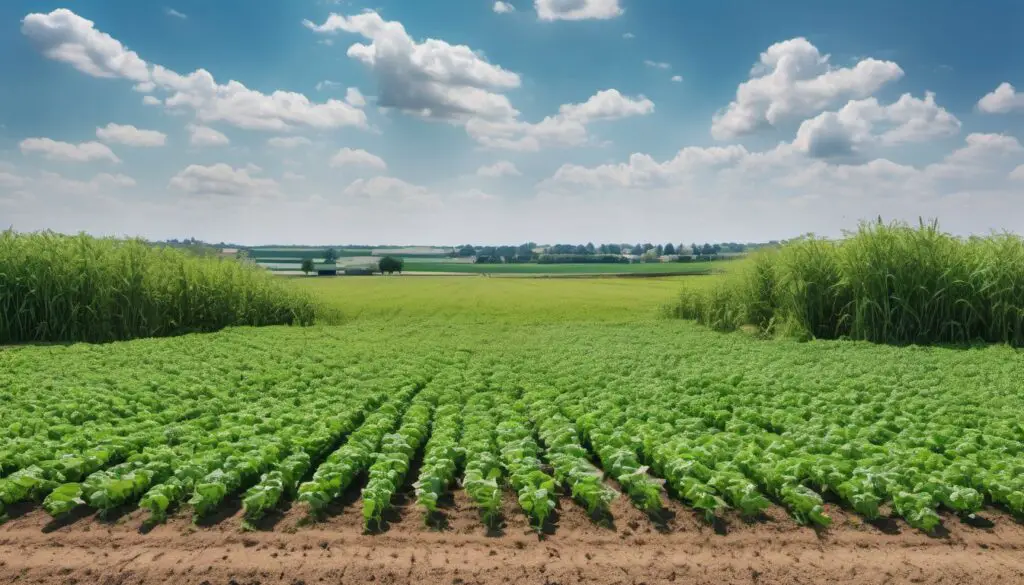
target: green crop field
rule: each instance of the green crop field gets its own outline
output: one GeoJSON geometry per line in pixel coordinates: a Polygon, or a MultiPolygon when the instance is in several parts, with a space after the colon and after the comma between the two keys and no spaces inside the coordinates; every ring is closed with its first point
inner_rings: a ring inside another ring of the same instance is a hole
{"type": "Polygon", "coordinates": [[[511,264],[479,264],[448,262],[420,262],[413,259],[407,259],[403,268],[404,272],[433,272],[505,274],[540,274],[563,275],[586,274],[702,274],[721,270],[729,263],[720,261],[683,263],[677,262],[621,264],[586,263],[580,264],[545,264],[533,263],[511,264]]]}
{"type": "Polygon", "coordinates": [[[358,500],[351,510],[370,531],[383,527],[399,492],[410,494],[413,514],[428,521],[444,514],[446,493],[459,489],[479,513],[480,526],[499,524],[507,513],[521,514],[538,530],[549,530],[556,507],[578,506],[599,519],[620,499],[656,518],[671,498],[711,521],[757,517],[781,508],[791,523],[828,527],[837,513],[873,520],[884,515],[929,534],[958,517],[1024,513],[1024,399],[1019,388],[1024,355],[1006,346],[970,349],[903,348],[844,341],[763,341],[742,333],[720,334],[689,322],[659,318],[656,309],[702,278],[561,280],[385,277],[360,279],[291,279],[287,285],[304,289],[343,313],[341,326],[234,328],[217,333],[111,344],[12,348],[0,352],[0,385],[4,406],[0,414],[0,500],[9,510],[34,501],[56,518],[94,508],[104,515],[128,504],[142,507],[141,523],[181,516],[212,517],[235,500],[243,507],[236,521],[249,527],[284,505],[305,518],[321,518],[352,492],[358,500]],[[512,513],[503,503],[507,493],[518,503],[512,513]]]}
{"type": "Polygon", "coordinates": [[[345,278],[294,278],[284,281],[298,290],[310,292],[344,320],[421,321],[432,327],[454,323],[537,323],[571,321],[584,322],[627,322],[655,318],[663,306],[673,302],[684,285],[691,288],[707,287],[716,277],[682,277],[627,279],[545,279],[426,276],[377,276],[345,278]]]}

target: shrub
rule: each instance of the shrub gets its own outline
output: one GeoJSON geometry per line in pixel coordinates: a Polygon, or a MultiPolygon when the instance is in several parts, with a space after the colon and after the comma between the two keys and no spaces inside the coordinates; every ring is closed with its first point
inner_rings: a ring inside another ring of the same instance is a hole
{"type": "Polygon", "coordinates": [[[936,223],[912,227],[900,223],[884,224],[880,222],[862,224],[857,232],[838,242],[809,237],[791,243],[779,250],[755,253],[742,269],[709,290],[687,292],[670,313],[728,331],[747,324],[766,332],[785,323],[786,328],[818,338],[848,338],[893,344],[998,342],[1024,346],[1024,239],[1012,233],[962,239],[940,231],[936,223]]]}
{"type": "Polygon", "coordinates": [[[99,342],[214,330],[233,325],[311,324],[315,317],[314,304],[308,297],[284,287],[270,273],[251,264],[228,259],[198,257],[170,247],[154,247],[141,240],[98,239],[86,235],[66,236],[47,232],[24,234],[7,231],[0,233],[0,343],[33,342],[99,342]]]}

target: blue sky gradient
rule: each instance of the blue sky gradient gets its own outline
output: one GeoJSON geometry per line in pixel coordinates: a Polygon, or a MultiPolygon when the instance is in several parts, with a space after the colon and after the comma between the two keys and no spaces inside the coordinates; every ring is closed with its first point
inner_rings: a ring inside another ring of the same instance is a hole
{"type": "Polygon", "coordinates": [[[999,229],[1024,231],[1024,98],[1013,86],[1024,88],[1024,3],[999,0],[972,5],[950,1],[828,3],[732,1],[691,3],[656,0],[510,0],[516,10],[499,14],[490,0],[259,1],[67,2],[8,0],[0,7],[0,224],[22,230],[50,229],[159,238],[189,236],[246,243],[498,243],[574,241],[766,240],[810,232],[835,235],[864,218],[938,217],[946,228],[963,234],[999,229]],[[238,81],[250,96],[290,92],[315,108],[296,116],[217,99],[152,72],[158,66],[182,76],[205,69],[220,87],[238,81]],[[132,73],[104,69],[102,57],[132,51],[144,63],[132,73]],[[787,81],[768,83],[774,64],[751,70],[767,52],[794,66],[787,81]],[[464,101],[467,111],[418,110],[437,95],[464,101]],[[319,105],[331,100],[341,121],[326,121],[319,105]],[[759,87],[760,97],[742,98],[744,84],[759,87]],[[359,58],[357,46],[368,47],[378,58],[359,58]],[[135,87],[142,78],[157,80],[153,88],[135,87]],[[542,18],[545,5],[558,17],[542,18]]]}

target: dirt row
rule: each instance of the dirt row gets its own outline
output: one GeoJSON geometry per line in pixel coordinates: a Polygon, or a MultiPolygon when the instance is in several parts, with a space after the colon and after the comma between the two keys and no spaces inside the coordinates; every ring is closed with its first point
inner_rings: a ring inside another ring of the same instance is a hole
{"type": "Polygon", "coordinates": [[[823,532],[796,525],[784,510],[775,507],[757,523],[730,516],[711,526],[677,501],[666,499],[667,515],[653,521],[622,498],[613,503],[611,520],[595,524],[580,506],[563,497],[555,523],[541,536],[532,531],[510,493],[505,496],[505,522],[499,530],[486,530],[464,493],[456,490],[439,526],[425,526],[423,512],[403,498],[381,533],[364,534],[357,494],[342,502],[321,522],[306,525],[303,511],[294,506],[268,519],[253,531],[242,531],[239,502],[230,502],[216,518],[196,526],[185,510],[151,530],[141,530],[146,513],[135,508],[112,520],[82,515],[56,525],[40,508],[14,510],[14,517],[0,528],[0,583],[207,584],[419,583],[472,584],[542,583],[576,584],[705,583],[727,584],[856,583],[1024,583],[1024,525],[995,510],[969,524],[948,516],[938,536],[927,536],[894,519],[872,524],[829,504],[835,524],[823,532]]]}

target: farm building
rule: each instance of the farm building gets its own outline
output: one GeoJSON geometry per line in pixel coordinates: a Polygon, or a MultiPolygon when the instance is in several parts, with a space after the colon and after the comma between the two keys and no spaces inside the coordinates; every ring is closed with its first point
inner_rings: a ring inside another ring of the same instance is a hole
{"type": "Polygon", "coordinates": [[[337,262],[325,262],[323,263],[314,263],[314,270],[318,276],[336,276],[338,272],[337,262]]]}

